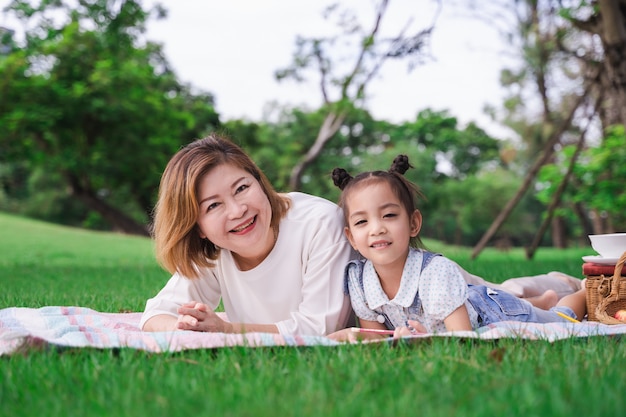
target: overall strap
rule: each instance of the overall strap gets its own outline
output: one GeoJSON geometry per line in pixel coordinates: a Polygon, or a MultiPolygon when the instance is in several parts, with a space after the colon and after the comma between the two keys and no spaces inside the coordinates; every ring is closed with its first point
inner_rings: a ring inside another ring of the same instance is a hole
{"type": "MultiPolygon", "coordinates": [[[[438,256],[443,256],[439,253],[435,253],[428,251],[423,250],[422,253],[422,266],[421,264],[420,274],[423,272],[432,260],[433,259],[438,256]]],[[[421,301],[419,296],[419,292],[417,292],[411,306],[415,308],[421,305],[421,301]]]]}
{"type": "Polygon", "coordinates": [[[431,261],[431,260],[437,256],[441,256],[441,254],[439,253],[435,253],[427,251],[422,251],[422,254],[423,258],[420,273],[426,268],[431,261]]]}

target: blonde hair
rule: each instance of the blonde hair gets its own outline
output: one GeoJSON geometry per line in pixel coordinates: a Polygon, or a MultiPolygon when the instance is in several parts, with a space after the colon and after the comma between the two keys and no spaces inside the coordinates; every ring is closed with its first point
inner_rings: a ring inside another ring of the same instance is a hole
{"type": "Polygon", "coordinates": [[[242,148],[226,138],[217,134],[212,134],[204,138],[194,141],[183,148],[172,157],[164,170],[159,187],[158,200],[155,207],[153,235],[155,241],[156,257],[159,264],[171,273],[178,272],[187,278],[199,278],[199,268],[216,266],[213,261],[218,258],[220,249],[207,239],[200,238],[197,222],[199,213],[198,194],[198,184],[205,174],[220,164],[230,164],[249,172],[260,184],[270,203],[272,214],[270,227],[277,231],[280,220],[284,217],[290,206],[290,199],[276,192],[267,178],[242,148]]]}

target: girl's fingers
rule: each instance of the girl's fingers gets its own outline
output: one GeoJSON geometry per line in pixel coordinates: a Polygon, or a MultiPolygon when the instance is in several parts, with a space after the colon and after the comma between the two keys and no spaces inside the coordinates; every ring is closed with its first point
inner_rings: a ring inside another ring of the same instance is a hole
{"type": "Polygon", "coordinates": [[[427,329],[418,321],[412,320],[408,320],[407,323],[407,328],[408,326],[410,331],[412,327],[415,332],[416,333],[427,333],[427,329]]]}

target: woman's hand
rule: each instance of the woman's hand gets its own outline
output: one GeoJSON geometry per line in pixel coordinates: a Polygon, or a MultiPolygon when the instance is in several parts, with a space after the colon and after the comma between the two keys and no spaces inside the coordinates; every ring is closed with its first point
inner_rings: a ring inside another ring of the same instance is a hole
{"type": "Polygon", "coordinates": [[[182,330],[188,330],[208,332],[220,332],[224,333],[228,332],[232,332],[232,325],[229,323],[223,320],[205,304],[192,301],[182,305],[177,311],[179,315],[177,323],[177,329],[182,330]]]}
{"type": "Polygon", "coordinates": [[[339,342],[347,342],[354,343],[360,341],[357,337],[358,333],[353,332],[349,327],[344,329],[340,330],[330,334],[326,337],[339,342]]]}
{"type": "Polygon", "coordinates": [[[373,333],[360,332],[356,332],[351,328],[346,328],[330,334],[327,337],[336,341],[343,342],[347,342],[354,343],[359,342],[364,340],[368,340],[383,339],[389,336],[373,333]]]}

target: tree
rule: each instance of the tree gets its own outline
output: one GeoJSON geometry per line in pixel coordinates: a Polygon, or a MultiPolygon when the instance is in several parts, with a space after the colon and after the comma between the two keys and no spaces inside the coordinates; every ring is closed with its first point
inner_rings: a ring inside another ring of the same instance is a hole
{"type": "Polygon", "coordinates": [[[315,140],[292,170],[289,183],[290,189],[297,190],[301,187],[303,174],[306,168],[319,157],[327,143],[341,127],[352,109],[361,107],[366,102],[368,85],[379,73],[385,62],[391,59],[409,59],[409,69],[413,68],[424,59],[424,48],[430,36],[432,26],[407,35],[410,25],[400,30],[398,35],[390,39],[386,39],[381,36],[381,28],[390,0],[380,0],[376,5],[373,23],[369,29],[364,29],[352,11],[342,9],[336,4],[326,9],[325,14],[327,18],[338,16],[339,35],[326,38],[307,38],[299,37],[296,41],[296,50],[292,63],[289,67],[276,71],[277,80],[292,79],[302,83],[310,72],[317,72],[325,116],[315,136],[315,140]],[[343,49],[347,43],[348,57],[338,56],[334,53],[339,43],[343,49]]]}
{"type": "MultiPolygon", "coordinates": [[[[504,72],[508,84],[520,86],[529,78],[533,79],[533,88],[539,98],[541,117],[534,122],[521,124],[532,128],[530,135],[522,135],[526,139],[538,137],[538,149],[542,149],[540,157],[533,163],[519,192],[506,206],[476,247],[472,256],[477,254],[531,184],[543,164],[552,163],[560,149],[570,143],[581,140],[581,133],[590,120],[599,119],[601,130],[605,132],[615,121],[624,122],[623,118],[609,116],[621,113],[624,103],[622,99],[626,78],[626,66],[612,55],[623,56],[626,45],[626,35],[625,2],[621,0],[592,2],[578,0],[565,2],[528,0],[523,2],[506,2],[507,6],[519,19],[516,27],[520,34],[513,39],[522,39],[520,50],[524,65],[517,71],[504,72]],[[613,107],[620,110],[612,112],[613,107]]],[[[559,246],[564,246],[564,230],[560,221],[553,228],[553,241],[559,246]]],[[[515,95],[507,103],[514,112],[526,101],[515,95]]],[[[564,169],[560,182],[567,181],[569,176],[564,169]]],[[[555,191],[564,187],[553,187],[555,191]]]]}
{"type": "Polygon", "coordinates": [[[602,67],[602,76],[599,82],[602,90],[606,95],[605,100],[598,109],[605,129],[617,124],[626,125],[626,0],[599,0],[592,2],[579,0],[568,6],[561,9],[562,14],[578,29],[600,39],[601,47],[601,53],[599,61],[588,59],[588,63],[592,65],[598,65],[602,67]]]}
{"type": "Polygon", "coordinates": [[[158,7],[151,11],[144,11],[138,1],[91,0],[74,3],[62,1],[37,2],[14,0],[8,8],[27,28],[22,45],[12,41],[10,52],[0,58],[0,141],[0,153],[6,161],[28,160],[33,167],[59,174],[73,197],[108,221],[115,230],[146,235],[160,174],[170,156],[183,144],[220,124],[213,107],[213,97],[209,94],[195,91],[177,81],[158,45],[145,41],[142,37],[146,20],[152,15],[164,17],[166,12],[158,7]],[[60,12],[69,18],[59,20],[60,12]]]}

